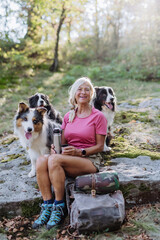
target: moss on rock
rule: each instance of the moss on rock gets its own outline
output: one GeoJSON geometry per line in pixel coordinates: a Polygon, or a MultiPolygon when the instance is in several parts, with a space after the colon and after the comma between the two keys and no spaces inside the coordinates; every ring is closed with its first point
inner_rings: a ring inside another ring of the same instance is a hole
{"type": "Polygon", "coordinates": [[[137,189],[137,186],[136,185],[132,183],[129,183],[125,185],[120,184],[120,189],[122,192],[125,198],[126,197],[130,194],[130,192],[131,190],[136,189],[137,189]]]}
{"type": "Polygon", "coordinates": [[[116,132],[114,139],[113,137],[111,146],[112,150],[103,155],[104,160],[106,160],[108,162],[104,165],[108,164],[109,159],[110,160],[113,158],[123,158],[121,157],[128,158],[135,158],[139,156],[147,156],[154,160],[160,159],[160,152],[156,151],[156,149],[144,149],[144,147],[143,145],[138,147],[131,144],[128,139],[127,139],[123,136],[118,132],[117,134],[116,132]]]}
{"type": "Polygon", "coordinates": [[[146,192],[150,191],[150,187],[147,185],[143,183],[141,183],[139,187],[139,190],[142,192],[146,192]]]}
{"type": "Polygon", "coordinates": [[[23,156],[22,154],[12,154],[7,156],[8,158],[7,159],[3,159],[2,158],[1,163],[9,162],[13,160],[23,156]]]}
{"type": "Polygon", "coordinates": [[[16,137],[12,137],[8,138],[2,141],[1,144],[4,145],[8,145],[12,143],[13,142],[19,138],[16,137]]]}
{"type": "Polygon", "coordinates": [[[114,122],[118,124],[121,123],[128,123],[132,121],[135,121],[148,122],[146,123],[150,122],[154,122],[152,121],[154,120],[149,118],[149,113],[147,112],[142,112],[126,111],[119,111],[121,112],[117,112],[115,118],[114,122]]]}
{"type": "Polygon", "coordinates": [[[25,166],[30,164],[30,162],[25,159],[21,164],[20,162],[20,166],[25,166]]]}
{"type": "Polygon", "coordinates": [[[42,200],[38,198],[37,198],[32,201],[25,201],[21,203],[22,215],[22,216],[26,217],[30,217],[34,215],[39,213],[40,211],[40,203],[42,203],[42,200]]]}

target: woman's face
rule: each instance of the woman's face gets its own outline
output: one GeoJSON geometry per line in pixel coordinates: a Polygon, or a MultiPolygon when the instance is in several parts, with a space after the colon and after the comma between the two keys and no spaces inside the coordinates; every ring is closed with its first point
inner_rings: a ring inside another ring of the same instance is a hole
{"type": "Polygon", "coordinates": [[[83,83],[85,84],[80,85],[76,92],[75,97],[77,104],[80,104],[89,103],[91,98],[91,89],[89,84],[87,83],[83,83]]]}

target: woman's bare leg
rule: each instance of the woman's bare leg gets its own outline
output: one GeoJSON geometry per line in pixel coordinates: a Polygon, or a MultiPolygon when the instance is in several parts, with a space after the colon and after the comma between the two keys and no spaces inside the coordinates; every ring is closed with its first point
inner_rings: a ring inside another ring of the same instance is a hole
{"type": "Polygon", "coordinates": [[[96,172],[96,168],[95,167],[89,159],[83,158],[72,156],[57,154],[52,154],[54,155],[50,155],[48,159],[48,165],[49,177],[52,184],[55,192],[55,196],[57,201],[62,200],[64,196],[65,177],[66,173],[68,176],[74,177],[85,174],[90,173],[94,173],[96,172]]]}
{"type": "Polygon", "coordinates": [[[43,200],[48,200],[52,199],[51,184],[51,182],[49,178],[48,169],[48,157],[46,156],[41,156],[37,159],[36,166],[36,173],[38,185],[43,198],[43,200]]]}

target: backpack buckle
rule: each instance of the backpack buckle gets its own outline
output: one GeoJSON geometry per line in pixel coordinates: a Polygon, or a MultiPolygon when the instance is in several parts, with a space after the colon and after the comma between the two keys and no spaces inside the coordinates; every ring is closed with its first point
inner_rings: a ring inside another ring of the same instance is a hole
{"type": "Polygon", "coordinates": [[[92,189],[91,192],[92,197],[95,197],[96,195],[96,190],[94,189],[92,189]]]}

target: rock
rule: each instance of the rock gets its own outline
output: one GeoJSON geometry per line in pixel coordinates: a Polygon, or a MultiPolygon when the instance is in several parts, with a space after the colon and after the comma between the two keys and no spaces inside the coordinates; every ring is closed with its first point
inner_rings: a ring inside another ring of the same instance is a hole
{"type": "Polygon", "coordinates": [[[7,235],[5,234],[0,233],[0,239],[3,240],[8,240],[7,235]]]}
{"type": "MultiPolygon", "coordinates": [[[[26,152],[20,145],[19,141],[12,135],[4,139],[0,139],[1,143],[0,148],[0,217],[11,217],[19,215],[29,217],[35,214],[39,213],[39,203],[41,202],[42,198],[37,186],[36,177],[32,178],[27,177],[31,167],[30,162],[28,156],[26,152]]],[[[134,159],[126,158],[116,158],[111,160],[111,165],[104,168],[109,169],[110,168],[118,172],[120,183],[120,187],[123,192],[126,201],[126,205],[132,205],[144,203],[153,202],[159,201],[160,197],[160,161],[156,160],[152,161],[149,157],[144,156],[140,156],[134,159]]],[[[132,137],[137,137],[137,134],[132,137]]],[[[135,131],[135,124],[134,126],[134,133],[135,131]]]]}
{"type": "Polygon", "coordinates": [[[146,109],[147,107],[147,110],[151,110],[149,109],[155,110],[160,109],[160,98],[152,98],[154,99],[149,98],[148,99],[143,101],[142,102],[142,99],[140,103],[135,105],[135,101],[137,100],[132,100],[132,103],[131,104],[127,102],[124,102],[118,105],[118,110],[125,109],[127,110],[132,109],[146,109]],[[133,106],[132,104],[133,102],[133,106]]]}
{"type": "Polygon", "coordinates": [[[139,104],[139,108],[150,108],[156,110],[156,109],[160,109],[160,98],[152,98],[154,99],[150,99],[143,101],[139,104]]]}
{"type": "Polygon", "coordinates": [[[151,160],[150,157],[144,156],[140,156],[138,157],[133,159],[127,158],[116,158],[111,160],[110,166],[105,167],[105,169],[112,169],[116,171],[117,171],[119,178],[120,183],[120,187],[124,195],[126,202],[127,205],[133,205],[138,204],[149,203],[159,201],[160,197],[160,159],[158,160],[151,160]]]}
{"type": "MultiPolygon", "coordinates": [[[[41,199],[41,195],[37,187],[36,177],[32,178],[29,178],[28,175],[31,167],[28,161],[28,157],[26,153],[20,146],[20,145],[17,139],[9,144],[1,145],[1,151],[0,155],[1,159],[0,166],[1,169],[0,174],[0,217],[4,216],[11,217],[17,215],[22,215],[27,216],[31,213],[31,209],[29,208],[29,204],[36,209],[39,208],[39,203],[41,199]],[[28,206],[28,213],[25,206],[28,206]]],[[[36,211],[32,211],[32,215],[37,213],[36,211]]]]}

